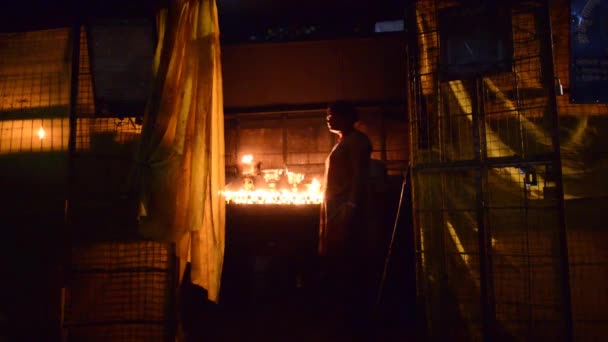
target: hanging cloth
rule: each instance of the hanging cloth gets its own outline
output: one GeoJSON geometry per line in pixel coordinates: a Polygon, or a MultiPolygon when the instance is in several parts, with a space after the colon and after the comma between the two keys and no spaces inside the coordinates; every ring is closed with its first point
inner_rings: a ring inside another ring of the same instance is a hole
{"type": "Polygon", "coordinates": [[[215,0],[177,0],[167,9],[162,10],[157,16],[158,40],[154,62],[154,81],[143,122],[141,143],[137,155],[137,167],[133,178],[138,180],[141,201],[139,205],[140,233],[146,238],[175,243],[177,256],[180,260],[180,279],[187,261],[191,263],[191,281],[207,290],[209,301],[218,301],[224,250],[225,204],[220,192],[225,186],[224,125],[222,83],[218,18],[215,0]]]}

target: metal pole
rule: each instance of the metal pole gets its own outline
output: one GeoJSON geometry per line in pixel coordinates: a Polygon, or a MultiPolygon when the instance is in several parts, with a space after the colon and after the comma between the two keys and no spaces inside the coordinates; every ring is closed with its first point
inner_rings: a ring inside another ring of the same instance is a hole
{"type": "Polygon", "coordinates": [[[67,185],[66,197],[64,210],[64,220],[65,224],[64,239],[65,243],[64,250],[65,254],[64,265],[67,271],[71,263],[72,227],[72,212],[74,168],[74,158],[76,147],[76,136],[77,124],[76,120],[78,89],[78,83],[80,48],[80,23],[75,23],[72,28],[72,56],[71,75],[70,98],[69,123],[68,152],[67,185]]]}
{"type": "Polygon", "coordinates": [[[551,0],[545,2],[546,7],[543,12],[541,30],[543,30],[541,37],[541,49],[544,50],[542,62],[545,75],[544,83],[548,89],[548,104],[551,117],[552,129],[552,140],[553,152],[552,171],[554,175],[557,195],[556,201],[558,225],[557,240],[558,248],[558,262],[560,274],[559,284],[562,293],[563,319],[564,336],[566,341],[574,341],[572,314],[571,294],[566,227],[565,223],[564,200],[564,196],[562,180],[562,171],[559,134],[559,121],[555,87],[554,57],[552,31],[550,11],[551,0]]]}
{"type": "Polygon", "coordinates": [[[496,323],[493,283],[492,261],[491,254],[491,239],[488,225],[486,224],[487,216],[486,211],[487,203],[487,199],[484,192],[488,175],[487,154],[487,149],[485,127],[485,120],[482,96],[482,79],[476,79],[471,81],[472,85],[470,93],[472,105],[472,114],[474,142],[474,155],[479,164],[476,182],[477,223],[478,227],[479,268],[480,276],[480,300],[482,319],[482,339],[485,341],[491,341],[494,339],[496,323]]]}
{"type": "Polygon", "coordinates": [[[393,250],[395,243],[399,221],[401,214],[405,192],[410,170],[409,166],[406,172],[402,176],[402,182],[398,206],[393,226],[391,237],[389,243],[389,245],[385,259],[383,270],[378,288],[375,304],[374,311],[375,313],[379,310],[383,295],[384,289],[388,275],[388,269],[391,261],[393,250]]]}
{"type": "Polygon", "coordinates": [[[64,224],[62,254],[62,272],[61,307],[61,322],[62,340],[68,338],[63,329],[65,321],[65,292],[69,284],[71,276],[72,244],[72,238],[73,234],[72,225],[72,212],[74,168],[74,156],[76,148],[76,121],[78,90],[78,81],[80,49],[80,24],[77,20],[73,25],[71,32],[72,38],[71,73],[69,119],[69,128],[67,166],[66,197],[64,207],[64,224]]]}
{"type": "Polygon", "coordinates": [[[410,176],[412,215],[412,228],[414,255],[413,268],[414,266],[415,298],[416,336],[423,340],[428,340],[430,323],[427,315],[426,282],[428,282],[423,254],[426,250],[423,245],[422,236],[423,232],[420,223],[420,219],[416,210],[417,196],[416,178],[417,174],[416,168],[415,149],[419,145],[418,128],[418,121],[421,91],[419,73],[419,49],[416,22],[416,1],[406,1],[405,18],[406,62],[407,91],[406,95],[409,137],[408,144],[408,157],[410,168],[410,176]]]}

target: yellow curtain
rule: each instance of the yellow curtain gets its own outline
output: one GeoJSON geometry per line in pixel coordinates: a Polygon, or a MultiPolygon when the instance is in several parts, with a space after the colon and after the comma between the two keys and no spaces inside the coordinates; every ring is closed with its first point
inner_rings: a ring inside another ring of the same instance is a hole
{"type": "Polygon", "coordinates": [[[223,98],[217,8],[214,0],[177,0],[167,9],[160,12],[157,19],[159,37],[154,66],[155,80],[144,118],[141,145],[137,157],[141,172],[140,232],[146,237],[157,240],[174,242],[180,263],[180,278],[187,260],[191,263],[191,277],[193,283],[207,289],[209,300],[218,302],[224,247],[225,205],[220,195],[225,183],[223,98]]]}

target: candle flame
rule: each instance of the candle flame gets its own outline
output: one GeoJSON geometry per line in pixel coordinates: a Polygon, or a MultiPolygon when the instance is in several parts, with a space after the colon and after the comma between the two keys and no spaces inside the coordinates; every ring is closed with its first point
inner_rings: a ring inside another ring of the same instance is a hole
{"type": "Polygon", "coordinates": [[[266,189],[250,189],[242,188],[238,190],[226,190],[222,192],[227,204],[285,204],[294,205],[317,204],[322,203],[324,194],[321,190],[320,182],[314,177],[310,184],[306,184],[306,191],[300,191],[295,187],[291,189],[276,189],[272,188],[266,189]]]}
{"type": "Polygon", "coordinates": [[[263,188],[259,188],[254,180],[259,175],[255,170],[254,159],[252,154],[244,154],[241,159],[241,171],[243,183],[236,191],[234,188],[228,188],[220,192],[227,204],[286,204],[293,205],[320,204],[323,200],[323,194],[319,181],[314,177],[309,184],[304,184],[305,191],[301,191],[300,184],[306,176],[302,173],[291,172],[286,169],[267,169],[260,171],[263,175],[263,179],[266,184],[263,188]],[[287,183],[291,185],[291,189],[278,188],[280,180],[286,178],[287,183]]]}
{"type": "Polygon", "coordinates": [[[284,189],[280,190],[247,190],[241,189],[236,191],[224,191],[223,194],[228,204],[289,204],[293,205],[316,204],[320,204],[323,199],[323,193],[319,192],[305,191],[307,192],[298,192],[284,189]]]}
{"type": "Polygon", "coordinates": [[[40,140],[44,139],[46,135],[45,131],[42,126],[39,129],[37,134],[40,140]]]}

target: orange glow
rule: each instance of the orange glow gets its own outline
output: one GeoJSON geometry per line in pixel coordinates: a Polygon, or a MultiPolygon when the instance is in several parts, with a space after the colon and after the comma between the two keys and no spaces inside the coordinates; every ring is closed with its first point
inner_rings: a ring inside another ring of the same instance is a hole
{"type": "Polygon", "coordinates": [[[40,140],[44,139],[46,135],[46,133],[42,126],[41,126],[38,131],[38,133],[37,133],[40,140]]]}
{"type": "Polygon", "coordinates": [[[245,154],[241,159],[241,173],[244,175],[252,175],[256,173],[256,168],[253,162],[254,159],[252,154],[245,154]]]}
{"type": "Polygon", "coordinates": [[[323,199],[323,193],[311,191],[299,192],[284,189],[282,190],[247,190],[241,189],[236,191],[224,191],[223,194],[228,204],[288,204],[292,205],[315,204],[320,204],[323,199]]]}
{"type": "Polygon", "coordinates": [[[315,178],[314,177],[310,184],[307,184],[308,190],[310,192],[321,193],[321,185],[319,181],[315,178]]]}
{"type": "Polygon", "coordinates": [[[277,169],[270,169],[258,170],[254,164],[254,157],[250,154],[242,155],[241,162],[241,175],[239,179],[234,182],[236,184],[229,184],[221,194],[223,195],[227,204],[276,204],[289,205],[320,204],[323,199],[320,182],[314,178],[307,184],[302,184],[306,176],[302,173],[293,172],[283,168],[277,169]],[[290,189],[286,188],[289,183],[290,189]]]}
{"type": "Polygon", "coordinates": [[[251,164],[253,161],[253,156],[250,154],[246,154],[248,155],[243,155],[241,162],[244,164],[251,164]]]}
{"type": "Polygon", "coordinates": [[[0,120],[0,155],[16,153],[35,153],[45,151],[62,151],[66,150],[68,145],[69,119],[65,118],[37,119],[21,120],[0,120]]]}

